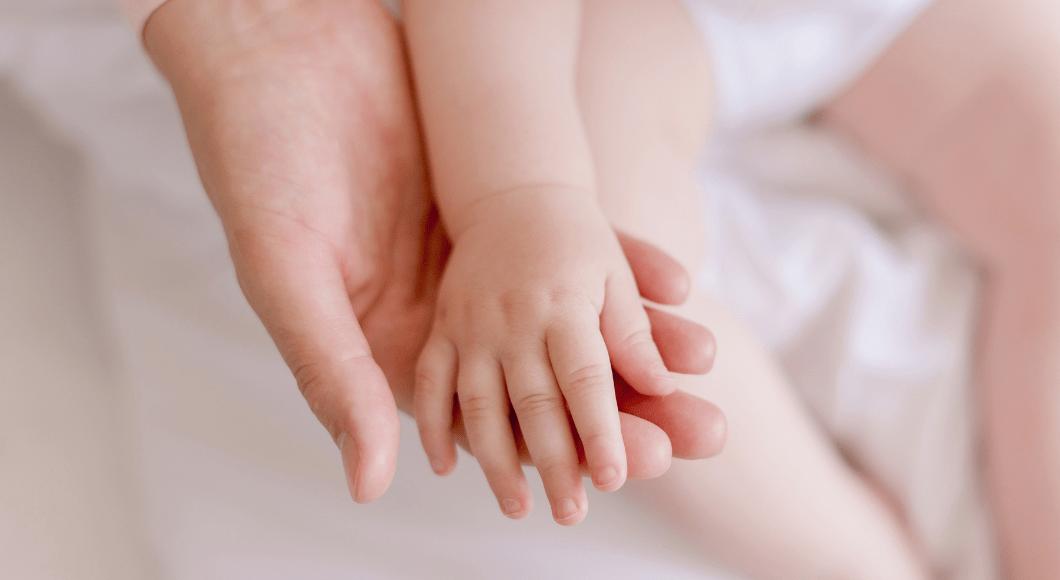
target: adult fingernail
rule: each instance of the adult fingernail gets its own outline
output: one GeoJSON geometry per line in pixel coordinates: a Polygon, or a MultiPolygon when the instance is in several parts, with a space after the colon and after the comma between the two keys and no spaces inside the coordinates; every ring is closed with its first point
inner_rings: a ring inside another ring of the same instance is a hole
{"type": "Polygon", "coordinates": [[[617,482],[619,478],[619,471],[614,467],[609,465],[598,469],[594,475],[593,480],[595,487],[604,491],[610,491],[609,488],[617,482]]]}
{"type": "Polygon", "coordinates": [[[578,508],[573,499],[568,498],[562,500],[557,504],[556,511],[556,518],[560,523],[564,523],[578,514],[578,508]]]}
{"type": "Polygon", "coordinates": [[[356,442],[351,442],[347,433],[341,433],[337,440],[349,491],[351,497],[354,501],[359,503],[357,490],[358,484],[358,470],[359,460],[356,442]]]}

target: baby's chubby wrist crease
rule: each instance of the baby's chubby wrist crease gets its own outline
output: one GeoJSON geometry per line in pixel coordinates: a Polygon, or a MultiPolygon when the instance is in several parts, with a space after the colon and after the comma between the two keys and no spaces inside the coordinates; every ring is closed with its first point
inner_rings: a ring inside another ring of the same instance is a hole
{"type": "Polygon", "coordinates": [[[583,186],[560,183],[539,183],[514,186],[497,190],[471,199],[456,201],[439,199],[440,212],[448,234],[454,243],[458,242],[462,235],[477,224],[490,221],[500,215],[510,214],[514,211],[530,212],[533,210],[562,211],[579,204],[590,204],[600,211],[595,189],[589,186],[583,186]]]}

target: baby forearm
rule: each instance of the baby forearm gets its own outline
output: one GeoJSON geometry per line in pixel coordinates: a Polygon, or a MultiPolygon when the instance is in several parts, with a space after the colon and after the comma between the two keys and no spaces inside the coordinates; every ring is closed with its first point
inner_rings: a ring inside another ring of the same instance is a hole
{"type": "Polygon", "coordinates": [[[582,124],[575,86],[581,3],[573,0],[529,1],[516,2],[505,0],[480,2],[419,0],[405,2],[406,30],[437,200],[450,235],[457,240],[466,226],[465,218],[476,203],[494,194],[544,185],[562,188],[572,195],[592,195],[595,185],[592,158],[582,124]]]}

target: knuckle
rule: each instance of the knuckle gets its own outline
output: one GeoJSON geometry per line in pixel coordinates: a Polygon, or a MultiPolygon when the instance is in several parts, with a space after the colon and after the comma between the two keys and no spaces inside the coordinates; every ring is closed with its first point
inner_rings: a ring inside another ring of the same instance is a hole
{"type": "Polygon", "coordinates": [[[292,366],[292,372],[299,390],[313,413],[334,439],[341,430],[339,425],[334,424],[331,413],[327,413],[327,404],[326,389],[328,383],[327,374],[323,369],[323,364],[309,362],[292,366]]]}
{"type": "Polygon", "coordinates": [[[326,383],[325,373],[321,364],[314,362],[304,362],[292,366],[292,371],[300,392],[312,405],[314,401],[318,399],[318,395],[326,383]]]}
{"type": "Polygon", "coordinates": [[[577,398],[594,395],[605,389],[613,389],[613,383],[612,370],[609,364],[591,364],[579,368],[566,376],[566,380],[560,383],[564,386],[564,393],[569,398],[577,398]]]}
{"type": "Polygon", "coordinates": [[[415,394],[418,395],[430,396],[445,392],[447,388],[443,381],[439,379],[438,375],[430,370],[422,363],[417,365],[414,384],[415,394]]]}
{"type": "Polygon", "coordinates": [[[527,309],[532,309],[533,301],[528,299],[519,293],[513,292],[505,292],[497,298],[496,308],[507,318],[527,309]]]}
{"type": "Polygon", "coordinates": [[[577,314],[585,315],[589,312],[593,313],[594,317],[599,315],[600,309],[587,290],[578,290],[570,288],[553,288],[548,293],[546,302],[550,311],[569,318],[577,314]]]}
{"type": "Polygon", "coordinates": [[[635,331],[625,337],[621,343],[621,348],[626,350],[639,349],[654,346],[654,341],[650,329],[643,328],[635,331]]]}
{"type": "Polygon", "coordinates": [[[460,395],[460,410],[466,422],[476,422],[486,420],[494,416],[497,412],[497,403],[495,399],[487,395],[476,394],[466,395],[460,395]]]}
{"type": "Polygon", "coordinates": [[[582,446],[589,453],[598,450],[606,450],[614,447],[616,440],[612,435],[603,430],[597,429],[593,429],[585,433],[579,432],[579,436],[582,442],[582,446]]]}
{"type": "Polygon", "coordinates": [[[317,418],[334,437],[341,431],[348,414],[342,406],[350,404],[349,393],[342,388],[345,383],[335,377],[346,375],[357,377],[363,375],[363,371],[374,363],[370,355],[360,354],[352,354],[335,361],[323,362],[319,361],[299,362],[290,366],[300,392],[317,418]]]}
{"type": "Polygon", "coordinates": [[[549,310],[547,301],[535,292],[520,292],[507,292],[498,297],[495,308],[500,320],[507,327],[524,330],[537,327],[546,317],[549,310]]]}
{"type": "Polygon", "coordinates": [[[503,458],[493,453],[485,453],[480,451],[475,457],[486,478],[490,483],[491,487],[506,489],[512,487],[512,481],[515,477],[503,458]]]}
{"type": "Polygon", "coordinates": [[[521,422],[534,422],[542,418],[550,415],[563,408],[563,401],[558,393],[542,392],[532,392],[512,399],[512,403],[521,422]]]}
{"type": "Polygon", "coordinates": [[[558,482],[570,479],[570,475],[577,467],[576,460],[572,457],[568,457],[564,454],[560,453],[552,453],[539,458],[535,457],[534,460],[543,481],[546,482],[558,482]]]}
{"type": "Polygon", "coordinates": [[[579,293],[571,289],[559,287],[561,288],[553,288],[549,289],[545,297],[549,305],[555,307],[563,307],[575,304],[579,304],[585,300],[579,293]]]}
{"type": "Polygon", "coordinates": [[[448,434],[451,426],[450,416],[431,412],[427,410],[418,408],[415,414],[416,423],[422,439],[426,441],[436,442],[448,434]]]}
{"type": "Polygon", "coordinates": [[[571,288],[550,286],[527,292],[523,290],[503,296],[499,302],[499,306],[508,317],[519,315],[542,322],[547,321],[557,314],[567,314],[593,307],[593,302],[585,292],[571,288]]]}

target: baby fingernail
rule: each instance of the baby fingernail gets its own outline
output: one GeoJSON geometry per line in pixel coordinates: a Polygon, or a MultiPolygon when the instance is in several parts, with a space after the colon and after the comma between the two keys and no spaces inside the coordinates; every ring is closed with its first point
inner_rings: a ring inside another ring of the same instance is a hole
{"type": "Polygon", "coordinates": [[[430,458],[430,464],[433,471],[437,474],[441,474],[446,470],[446,465],[444,461],[438,458],[430,458]]]}
{"type": "Polygon", "coordinates": [[[508,498],[502,502],[502,509],[505,515],[509,517],[514,518],[520,514],[524,510],[521,502],[517,500],[508,498]]]}
{"type": "Polygon", "coordinates": [[[571,499],[567,498],[560,501],[556,508],[556,519],[562,523],[562,521],[567,520],[573,517],[579,512],[576,503],[571,499]]]}
{"type": "Polygon", "coordinates": [[[597,470],[593,478],[594,484],[597,488],[607,488],[616,483],[619,477],[619,472],[614,466],[605,466],[597,470]]]}

